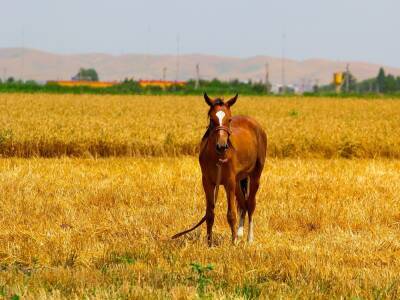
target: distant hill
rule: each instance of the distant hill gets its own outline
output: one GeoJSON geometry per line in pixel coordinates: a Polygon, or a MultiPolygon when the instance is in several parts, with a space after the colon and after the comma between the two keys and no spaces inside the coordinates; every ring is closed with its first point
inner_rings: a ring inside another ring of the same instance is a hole
{"type": "MultiPolygon", "coordinates": [[[[167,68],[167,80],[176,80],[177,59],[175,55],[154,55],[134,54],[114,55],[94,53],[90,54],[56,54],[32,49],[10,48],[2,48],[0,52],[0,78],[12,76],[16,78],[32,79],[40,81],[61,79],[66,80],[75,75],[80,67],[88,68],[92,67],[96,69],[101,80],[121,80],[125,78],[146,79],[161,79],[163,67],[167,68]]],[[[277,84],[281,82],[281,59],[267,56],[258,56],[243,58],[196,54],[180,55],[178,80],[184,80],[195,77],[195,64],[200,64],[200,78],[209,79],[215,78],[224,79],[234,79],[259,81],[264,79],[265,63],[268,62],[270,73],[270,81],[277,84]]],[[[320,84],[330,83],[333,72],[345,70],[347,61],[334,61],[322,59],[310,59],[301,61],[286,59],[285,64],[286,83],[295,84],[314,84],[317,79],[320,84]]],[[[349,61],[351,72],[360,80],[376,76],[380,65],[364,62],[355,62],[349,61]]],[[[387,72],[400,77],[400,69],[387,66],[383,66],[387,72]]]]}

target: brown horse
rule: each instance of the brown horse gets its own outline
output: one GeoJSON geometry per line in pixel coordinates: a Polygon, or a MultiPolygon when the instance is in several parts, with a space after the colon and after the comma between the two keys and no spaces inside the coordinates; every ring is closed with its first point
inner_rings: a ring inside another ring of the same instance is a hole
{"type": "Polygon", "coordinates": [[[259,187],[261,174],[266,160],[267,136],[257,121],[247,116],[236,116],[232,117],[230,109],[236,102],[238,95],[226,102],[221,98],[210,99],[205,92],[204,99],[210,107],[208,114],[209,118],[209,126],[201,141],[199,160],[202,172],[202,181],[206,199],[206,214],[199,223],[192,228],[173,236],[176,238],[195,229],[206,220],[207,226],[207,234],[208,244],[212,246],[212,229],[214,221],[214,210],[218,192],[218,187],[221,183],[225,189],[228,202],[227,219],[231,230],[233,243],[237,243],[237,237],[243,236],[243,229],[246,213],[248,213],[249,224],[248,235],[248,242],[253,242],[253,215],[256,204],[255,196],[259,187]],[[240,217],[239,226],[237,230],[237,211],[240,217]]]}

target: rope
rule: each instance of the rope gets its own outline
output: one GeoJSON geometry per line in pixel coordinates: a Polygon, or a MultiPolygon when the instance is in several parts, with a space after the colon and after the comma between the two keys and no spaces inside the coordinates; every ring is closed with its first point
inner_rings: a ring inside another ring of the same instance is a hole
{"type": "MultiPolygon", "coordinates": [[[[214,192],[214,205],[216,204],[218,196],[220,181],[221,183],[221,166],[222,164],[227,162],[229,160],[226,158],[224,159],[219,159],[218,163],[216,164],[217,168],[217,175],[216,184],[214,192]]],[[[206,215],[204,215],[204,216],[196,225],[189,229],[176,234],[171,238],[174,239],[175,239],[190,232],[194,230],[206,221],[206,215]]]]}

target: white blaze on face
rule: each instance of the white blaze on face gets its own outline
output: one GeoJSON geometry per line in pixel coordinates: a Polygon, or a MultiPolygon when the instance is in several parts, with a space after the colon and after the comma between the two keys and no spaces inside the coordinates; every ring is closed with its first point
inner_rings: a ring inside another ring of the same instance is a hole
{"type": "Polygon", "coordinates": [[[222,126],[222,122],[224,117],[225,117],[225,113],[221,110],[217,112],[216,115],[219,121],[219,125],[222,126]]]}

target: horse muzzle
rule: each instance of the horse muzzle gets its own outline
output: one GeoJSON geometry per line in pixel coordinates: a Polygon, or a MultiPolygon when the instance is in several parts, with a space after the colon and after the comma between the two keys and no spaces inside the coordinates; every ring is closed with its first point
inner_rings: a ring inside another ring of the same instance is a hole
{"type": "Polygon", "coordinates": [[[231,131],[229,127],[225,126],[218,126],[213,130],[216,132],[224,132],[228,135],[227,136],[226,138],[218,139],[216,145],[216,150],[217,154],[221,155],[225,153],[228,150],[229,146],[228,140],[231,133],[231,131]]]}
{"type": "Polygon", "coordinates": [[[229,147],[228,143],[221,144],[217,143],[216,146],[216,150],[218,154],[221,154],[228,150],[229,147]]]}

